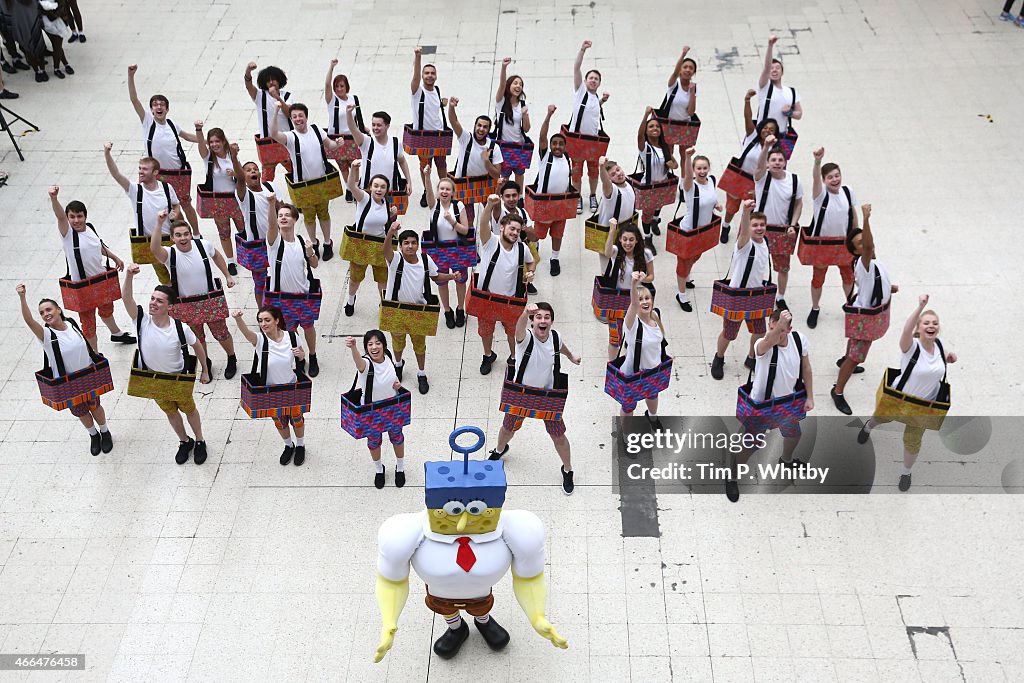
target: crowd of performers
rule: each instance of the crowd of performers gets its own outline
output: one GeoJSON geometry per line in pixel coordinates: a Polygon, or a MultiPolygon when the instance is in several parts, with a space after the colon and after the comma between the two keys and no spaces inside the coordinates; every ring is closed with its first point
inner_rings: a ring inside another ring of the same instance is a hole
{"type": "MultiPolygon", "coordinates": [[[[804,117],[800,94],[784,82],[773,35],[768,42],[758,85],[744,97],[745,137],[716,175],[712,160],[698,152],[697,63],[685,46],[670,73],[661,106],[645,108],[637,133],[635,172],[609,158],[601,73],[582,68],[592,42],[583,41],[573,65],[573,103],[565,124],[552,128],[556,106],[545,106],[535,149],[523,76],[508,74],[511,58],[502,59],[493,115],[461,116],[456,95],[442,96],[437,69],[414,50],[410,98],[412,122],[393,135],[391,115],[362,104],[332,58],[315,111],[287,90],[284,70],[248,63],[242,80],[256,113],[256,161],[244,161],[224,130],[196,121],[191,129],[170,120],[168,98],[156,93],[145,107],[136,90],[137,65],[128,66],[128,96],[139,118],[143,153],[133,180],[115,165],[110,142],[103,151],[109,174],[123,190],[131,214],[131,258],[121,258],[108,247],[80,200],[61,203],[66,191],[48,190],[69,270],[59,282],[63,303],[43,298],[34,316],[24,286],[18,286],[24,320],[44,349],[45,365],[36,376],[44,404],[76,415],[90,434],[92,455],[109,452],[114,444],[100,396],[113,389],[112,369],[99,351],[96,315],[110,331],[112,343],[137,344],[126,393],[158,402],[179,439],[175,462],[202,464],[208,456],[193,384],[214,381],[206,329],[225,352],[224,380],[239,374],[230,317],[254,353],[251,368],[240,376],[241,406],[251,418],[271,418],[283,441],[281,466],[305,462],[304,422],[320,367],[316,339],[325,264],[337,256],[348,263],[344,313],[352,317],[368,271],[374,282],[357,305],[379,307],[379,325],[359,338],[346,338],[355,378],[340,400],[342,429],[368,444],[377,489],[388,480],[381,454],[385,432],[395,453],[393,484],[405,485],[403,427],[411,422],[412,393],[404,387],[408,344],[416,360],[416,391],[428,394],[427,338],[475,319],[482,347],[481,375],[487,375],[502,354],[493,347],[498,323],[509,345],[499,405],[504,417],[490,460],[502,459],[524,421],[541,420],[559,457],[563,491],[573,493],[573,467],[563,414],[569,385],[561,363],[581,360],[555,326],[556,310],[540,296],[536,274],[543,257],[549,278],[559,278],[562,240],[578,240],[595,253],[592,312],[609,330],[605,391],[629,417],[643,401],[648,421],[658,424],[659,394],[670,385],[673,361],[653,283],[658,252],[674,257],[680,318],[692,312],[693,267],[706,252],[732,242],[729,272],[711,284],[711,311],[723,319],[709,374],[722,381],[729,345],[746,326],[748,381],[737,390],[736,415],[749,433],[780,429],[785,444],[782,464],[796,469],[807,465],[793,458],[803,416],[814,407],[810,334],[796,330],[786,297],[793,254],[812,269],[809,331],[823,315],[844,314],[847,346],[829,395],[840,413],[853,414],[845,390],[889,325],[890,297],[898,289],[876,251],[871,204],[861,204],[823,148],[813,150],[811,211],[804,212],[804,182],[787,168],[798,138],[794,123],[804,117]],[[241,311],[230,312],[225,292],[236,285],[240,265],[252,278],[258,312],[252,328],[241,311]],[[161,281],[144,304],[137,303],[132,280],[148,264],[161,281]],[[830,267],[839,271],[846,301],[822,303],[824,282],[830,267]],[[340,231],[332,225],[331,201],[351,203],[340,231]],[[202,161],[193,191],[193,170],[182,142],[193,143],[202,161]],[[120,330],[113,313],[120,299],[134,329],[120,330]],[[426,221],[403,218],[417,197],[426,221]],[[201,219],[213,219],[218,239],[203,238],[201,219]],[[274,188],[277,166],[283,167],[287,196],[274,188]],[[582,215],[582,237],[566,226],[582,215]],[[663,228],[661,209],[675,206],[663,228]]],[[[939,338],[939,319],[924,296],[900,333],[900,367],[887,370],[878,389],[874,414],[857,437],[863,443],[877,424],[897,420],[906,424],[900,490],[907,490],[925,429],[936,429],[951,404],[945,366],[957,359],[939,338]]],[[[733,479],[725,487],[731,501],[740,495],[733,479]]]]}

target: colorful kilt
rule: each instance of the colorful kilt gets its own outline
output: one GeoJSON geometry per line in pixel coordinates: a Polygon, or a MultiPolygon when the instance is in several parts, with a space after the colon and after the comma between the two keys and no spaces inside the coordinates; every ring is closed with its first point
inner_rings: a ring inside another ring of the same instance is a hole
{"type": "Polygon", "coordinates": [[[656,212],[663,207],[674,202],[677,196],[678,178],[670,174],[662,181],[643,183],[643,172],[629,175],[627,179],[634,189],[635,195],[635,208],[647,215],[656,212]]]}
{"type": "MultiPolygon", "coordinates": [[[[503,382],[499,408],[501,412],[523,418],[533,418],[548,421],[560,421],[562,417],[568,392],[567,388],[543,389],[515,382],[514,377],[515,368],[513,363],[509,363],[506,368],[506,374],[503,382]]],[[[565,385],[568,379],[562,374],[554,379],[557,385],[565,385]]]]}
{"type": "MultiPolygon", "coordinates": [[[[610,139],[602,130],[598,135],[588,135],[569,131],[567,125],[563,124],[560,130],[562,134],[566,139],[566,154],[578,164],[585,162],[591,165],[597,164],[600,157],[606,155],[610,139]]],[[[577,165],[577,174],[582,166],[577,165]]]]}
{"type": "Polygon", "coordinates": [[[777,144],[781,149],[786,159],[790,159],[796,144],[798,137],[798,135],[790,122],[788,130],[779,137],[777,144]]]}
{"type": "Polygon", "coordinates": [[[734,288],[729,286],[728,281],[723,279],[714,281],[710,312],[732,321],[752,320],[769,317],[774,309],[777,286],[773,283],[765,281],[762,287],[748,288],[734,288]]]}
{"type": "Polygon", "coordinates": [[[411,393],[402,386],[394,397],[372,402],[368,404],[354,403],[350,394],[342,394],[340,398],[341,407],[340,412],[341,428],[354,438],[358,439],[379,435],[384,432],[397,431],[411,423],[411,393]]]}
{"type": "Polygon", "coordinates": [[[773,429],[781,429],[785,432],[793,432],[792,427],[806,416],[805,404],[807,397],[806,390],[800,381],[797,392],[765,401],[757,401],[750,396],[751,384],[740,386],[737,393],[736,416],[750,433],[759,433],[773,429]]]}
{"type": "Polygon", "coordinates": [[[317,321],[320,315],[322,299],[322,292],[319,288],[319,280],[315,280],[316,284],[315,291],[296,293],[269,291],[264,292],[264,305],[272,305],[281,309],[284,319],[286,329],[293,332],[298,326],[307,329],[317,321]]]}
{"type": "Polygon", "coordinates": [[[846,247],[845,237],[815,237],[807,234],[808,227],[801,230],[797,254],[800,261],[803,265],[820,267],[831,266],[848,265],[852,257],[846,247]]]}
{"type": "Polygon", "coordinates": [[[880,306],[859,308],[849,305],[843,305],[845,316],[845,335],[847,339],[867,341],[872,341],[882,338],[888,329],[890,322],[890,301],[880,306]]]}
{"type": "Polygon", "coordinates": [[[398,215],[405,215],[409,205],[409,200],[408,183],[403,179],[399,179],[399,188],[388,192],[388,197],[391,205],[395,207],[398,215]]]}
{"type": "Polygon", "coordinates": [[[62,296],[64,308],[77,312],[89,311],[121,299],[121,293],[117,270],[112,268],[100,274],[84,280],[76,281],[66,277],[59,280],[59,286],[62,296]]]}
{"type": "Polygon", "coordinates": [[[328,137],[339,144],[338,148],[332,151],[327,151],[327,157],[340,163],[347,163],[361,158],[361,153],[359,147],[355,144],[353,136],[348,134],[330,134],[328,137]]]}
{"type": "Polygon", "coordinates": [[[940,429],[945,417],[951,406],[951,394],[949,385],[945,382],[941,383],[938,399],[930,401],[917,397],[894,388],[893,383],[900,373],[900,368],[887,368],[876,394],[876,406],[873,417],[885,418],[889,421],[895,420],[911,427],[934,430],[940,429]]]}
{"type": "Polygon", "coordinates": [[[426,336],[436,336],[440,309],[439,304],[416,304],[384,299],[380,302],[379,329],[396,334],[403,334],[426,336]]]}
{"type": "Polygon", "coordinates": [[[254,136],[259,161],[262,166],[272,166],[276,164],[284,164],[290,171],[290,156],[286,147],[269,137],[260,137],[258,134],[254,136]]]}
{"type": "Polygon", "coordinates": [[[621,290],[614,287],[608,287],[603,284],[603,278],[595,275],[592,296],[592,306],[595,316],[602,322],[606,323],[611,319],[620,319],[624,317],[630,303],[630,294],[628,290],[621,290]]]}
{"type": "Polygon", "coordinates": [[[537,193],[533,186],[527,186],[524,202],[526,210],[536,222],[547,223],[563,220],[573,220],[576,216],[577,203],[580,199],[580,192],[573,188],[567,193],[537,193]]]}
{"type": "Polygon", "coordinates": [[[669,385],[671,380],[673,360],[669,357],[655,367],[635,374],[627,374],[623,372],[621,367],[625,361],[626,356],[621,356],[607,363],[604,391],[622,406],[635,406],[639,401],[649,399],[656,399],[661,391],[665,390],[669,385]]]}
{"type": "Polygon", "coordinates": [[[174,189],[177,196],[181,201],[187,201],[191,199],[192,172],[192,168],[187,166],[181,169],[165,169],[161,168],[156,179],[167,182],[174,189]]]}
{"type": "Polygon", "coordinates": [[[475,230],[470,228],[469,233],[454,240],[446,240],[430,241],[430,231],[424,231],[421,236],[420,244],[422,251],[433,259],[439,272],[455,271],[475,267],[477,260],[475,230]]]}
{"type": "Polygon", "coordinates": [[[196,378],[195,366],[197,359],[193,356],[187,356],[184,370],[180,373],[165,373],[139,368],[139,353],[136,349],[130,374],[129,381],[126,393],[132,396],[184,403],[191,399],[196,378]]]}
{"type": "Polygon", "coordinates": [[[498,193],[499,183],[499,178],[494,178],[488,175],[456,177],[449,170],[449,178],[455,185],[454,197],[469,205],[477,203],[485,203],[489,195],[498,193]]]}
{"type": "Polygon", "coordinates": [[[250,418],[277,418],[282,410],[297,409],[301,415],[310,411],[312,382],[302,374],[297,374],[297,382],[288,384],[270,385],[261,385],[259,374],[242,374],[240,405],[250,418]]]}
{"type": "Polygon", "coordinates": [[[235,238],[236,254],[238,263],[244,268],[252,272],[261,272],[265,273],[269,266],[269,262],[267,252],[267,247],[265,239],[252,240],[246,240],[242,233],[235,232],[235,238]]]}
{"type": "Polygon", "coordinates": [[[52,369],[46,368],[35,373],[38,388],[43,403],[52,409],[60,411],[96,400],[101,395],[114,389],[108,362],[104,357],[90,365],[77,371],[55,378],[52,369]]]}
{"type": "Polygon", "coordinates": [[[303,181],[292,181],[293,173],[286,173],[286,180],[292,203],[301,211],[313,208],[320,205],[329,204],[330,200],[342,196],[343,191],[339,172],[332,164],[327,174],[323,176],[303,181]]]}
{"type": "Polygon", "coordinates": [[[788,234],[790,226],[782,225],[767,225],[765,239],[768,245],[770,255],[774,258],[782,256],[789,256],[793,254],[797,243],[799,228],[794,229],[792,236],[788,234]]]}
{"type": "Polygon", "coordinates": [[[716,216],[708,225],[689,231],[684,231],[681,227],[681,219],[675,219],[668,224],[666,238],[666,250],[681,259],[695,259],[716,246],[719,242],[721,230],[721,216],[716,216]]]}
{"type": "MultiPolygon", "coordinates": [[[[157,264],[158,262],[150,248],[150,235],[137,236],[131,231],[130,238],[132,260],[138,264],[157,264]]],[[[161,236],[161,244],[165,247],[169,247],[173,245],[173,241],[170,236],[166,234],[161,236]]]]}
{"type": "Polygon", "coordinates": [[[506,141],[496,141],[503,157],[502,169],[509,174],[523,174],[530,167],[534,150],[534,142],[527,136],[524,143],[518,143],[506,141]]]}
{"type": "MultiPolygon", "coordinates": [[[[586,249],[603,255],[610,227],[597,222],[597,214],[594,214],[585,220],[585,247],[586,249]]],[[[627,224],[632,224],[636,226],[639,220],[639,215],[635,213],[626,221],[619,222],[619,228],[627,224]]]]}
{"type": "MultiPolygon", "coordinates": [[[[383,253],[383,246],[386,235],[373,235],[356,231],[353,226],[345,226],[340,253],[341,258],[352,263],[364,264],[379,267],[385,267],[387,263],[383,253]]],[[[398,244],[396,239],[392,244],[398,244]]]]}
{"type": "Polygon", "coordinates": [[[403,146],[406,153],[430,158],[447,156],[451,153],[453,140],[453,131],[449,128],[442,130],[414,130],[411,124],[405,124],[403,135],[403,146]]]}
{"type": "Polygon", "coordinates": [[[474,273],[472,279],[466,302],[466,314],[479,319],[500,322],[506,325],[514,326],[525,308],[527,301],[526,297],[510,297],[479,289],[477,285],[479,273],[474,273]]]}
{"type": "Polygon", "coordinates": [[[177,303],[170,306],[170,316],[188,325],[200,325],[225,320],[229,315],[226,300],[223,290],[219,288],[208,293],[187,297],[180,297],[177,303]]]}
{"type": "Polygon", "coordinates": [[[741,199],[746,198],[752,194],[756,185],[752,175],[743,170],[739,159],[734,157],[730,161],[727,168],[718,182],[717,188],[724,191],[729,195],[741,199]]]}
{"type": "Polygon", "coordinates": [[[234,192],[215,192],[204,189],[200,184],[197,188],[197,212],[200,217],[209,219],[232,220],[239,224],[244,221],[234,192]]]}
{"type": "Polygon", "coordinates": [[[694,146],[697,140],[701,123],[695,113],[689,121],[673,120],[661,115],[657,109],[653,112],[653,119],[658,121],[662,128],[662,136],[669,145],[679,145],[684,149],[694,146]]]}

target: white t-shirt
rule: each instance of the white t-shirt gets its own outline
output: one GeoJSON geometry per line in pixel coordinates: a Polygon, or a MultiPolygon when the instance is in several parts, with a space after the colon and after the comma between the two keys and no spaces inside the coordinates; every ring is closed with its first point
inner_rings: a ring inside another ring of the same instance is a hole
{"type": "Polygon", "coordinates": [[[571,184],[571,177],[570,158],[564,154],[560,157],[554,156],[548,148],[545,153],[538,157],[538,173],[534,182],[537,192],[543,194],[558,194],[569,191],[571,184]],[[547,172],[550,166],[550,173],[547,172]]]}
{"type": "MultiPolygon", "coordinates": [[[[407,303],[426,304],[427,302],[423,295],[424,283],[424,272],[421,253],[418,252],[415,262],[409,263],[400,253],[396,253],[388,267],[388,273],[387,284],[385,288],[386,298],[407,303]],[[403,264],[402,278],[397,298],[394,295],[394,285],[399,264],[403,264]]],[[[427,263],[430,277],[436,277],[438,273],[436,264],[428,254],[427,263]]]]}
{"type": "Polygon", "coordinates": [[[381,363],[375,363],[367,355],[363,355],[363,359],[366,364],[365,369],[359,373],[359,381],[358,385],[363,391],[363,405],[367,403],[366,381],[371,363],[374,371],[372,394],[372,403],[394,397],[397,393],[393,386],[394,382],[398,379],[394,363],[391,359],[385,356],[381,363]]]}
{"type": "Polygon", "coordinates": [[[742,249],[734,246],[731,268],[730,288],[755,288],[762,287],[769,263],[769,250],[767,241],[763,240],[759,244],[751,238],[742,249]],[[746,283],[743,285],[743,277],[751,249],[754,249],[754,263],[746,283]]]}
{"type": "MultiPolygon", "coordinates": [[[[289,118],[282,109],[278,109],[276,100],[265,90],[257,88],[257,94],[253,101],[255,106],[256,120],[261,138],[266,138],[270,137],[270,128],[272,117],[277,116],[277,131],[286,132],[292,130],[292,125],[289,118]]],[[[280,92],[281,97],[286,103],[290,103],[291,93],[286,91],[280,92]]]]}
{"type": "MultiPolygon", "coordinates": [[[[794,393],[802,362],[801,353],[797,348],[792,335],[799,334],[802,347],[802,356],[809,356],[810,345],[808,337],[797,331],[793,331],[788,338],[786,346],[778,345],[779,354],[774,382],[769,399],[777,398],[794,393]]],[[[765,354],[755,356],[755,366],[751,398],[757,401],[762,401],[765,397],[765,390],[773,352],[775,347],[770,347],[765,354]]]]}
{"type": "Polygon", "coordinates": [[[285,330],[280,340],[276,342],[268,336],[262,334],[258,335],[255,350],[258,360],[258,371],[262,370],[262,352],[265,338],[267,344],[268,356],[266,385],[292,384],[296,382],[297,378],[293,368],[295,359],[292,348],[301,348],[301,338],[296,334],[296,347],[292,347],[290,336],[285,330]]]}
{"type": "Polygon", "coordinates": [[[355,206],[355,217],[353,225],[356,231],[371,235],[381,236],[386,234],[386,225],[390,215],[387,202],[376,202],[367,191],[355,206]]]}
{"type": "Polygon", "coordinates": [[[522,131],[522,108],[525,103],[524,101],[516,101],[512,107],[512,120],[505,119],[503,111],[504,105],[504,98],[496,100],[495,120],[500,126],[501,133],[498,137],[499,142],[503,141],[515,143],[521,143],[525,142],[525,136],[522,131]]]}
{"type": "Polygon", "coordinates": [[[53,378],[60,376],[51,343],[52,335],[56,337],[65,369],[65,374],[69,374],[85,368],[92,364],[85,339],[70,323],[66,323],[66,329],[62,331],[49,327],[43,327],[43,340],[36,342],[42,347],[51,369],[53,378]]]}
{"type": "Polygon", "coordinates": [[[875,277],[876,271],[880,278],[882,294],[881,301],[876,305],[883,305],[891,299],[892,287],[887,267],[876,259],[871,259],[869,268],[865,270],[862,259],[858,257],[854,266],[854,273],[857,293],[853,303],[854,307],[865,308],[873,306],[872,300],[875,286],[875,277]]]}
{"type": "Polygon", "coordinates": [[[500,147],[496,144],[491,148],[492,141],[486,137],[481,144],[470,130],[464,129],[462,135],[458,136],[459,146],[454,176],[461,178],[488,175],[488,170],[481,156],[485,149],[491,149],[490,157],[491,163],[497,166],[503,162],[500,147]],[[467,165],[465,156],[468,145],[471,149],[467,165]]]}
{"type": "Polygon", "coordinates": [[[672,98],[668,114],[669,119],[675,121],[687,121],[691,118],[688,112],[691,97],[688,89],[683,87],[681,81],[677,78],[675,84],[667,89],[666,94],[666,98],[672,98]]]}
{"type": "Polygon", "coordinates": [[[62,245],[68,265],[68,270],[70,277],[73,281],[80,281],[103,273],[107,270],[102,252],[103,244],[96,231],[87,225],[81,232],[77,232],[69,225],[67,233],[61,237],[62,245]],[[80,272],[75,256],[74,242],[76,234],[79,245],[79,253],[85,273],[80,272]]]}
{"type": "Polygon", "coordinates": [[[625,358],[621,367],[623,373],[629,375],[633,373],[635,359],[636,341],[637,333],[641,325],[643,330],[642,348],[640,358],[640,371],[656,368],[661,362],[662,354],[662,343],[664,336],[659,325],[648,325],[637,315],[633,327],[624,325],[624,338],[625,342],[623,351],[625,358]]]}
{"type": "MultiPolygon", "coordinates": [[[[211,271],[211,277],[216,277],[216,267],[213,261],[214,247],[209,241],[201,238],[193,238],[193,242],[189,251],[182,251],[176,244],[164,248],[169,258],[173,249],[176,253],[175,267],[176,265],[177,287],[179,297],[188,297],[208,293],[209,289],[204,261],[195,243],[200,241],[205,250],[211,271]]],[[[170,268],[170,259],[165,265],[170,268]]]]}
{"type": "Polygon", "coordinates": [[[304,249],[297,236],[291,241],[285,240],[279,231],[277,240],[272,243],[268,244],[267,251],[269,265],[268,272],[270,279],[267,286],[269,290],[290,293],[305,293],[309,291],[309,284],[304,249]],[[278,253],[283,242],[284,250],[282,261],[280,283],[276,279],[276,268],[278,253]]]}
{"type": "Polygon", "coordinates": [[[813,219],[817,235],[823,237],[845,237],[848,227],[852,227],[851,211],[857,206],[856,196],[850,189],[850,202],[847,198],[842,185],[838,192],[832,193],[823,186],[822,191],[813,201],[814,210],[813,219]],[[820,220],[822,216],[821,208],[827,195],[828,199],[824,214],[824,221],[820,220]]]}
{"type": "Polygon", "coordinates": [[[264,181],[260,192],[254,192],[247,187],[245,197],[240,200],[236,197],[243,219],[245,227],[245,239],[254,239],[265,238],[269,224],[270,198],[276,195],[273,186],[264,181]]]}
{"type": "Polygon", "coordinates": [[[668,175],[668,170],[665,165],[666,162],[664,152],[661,148],[650,144],[649,142],[645,142],[645,150],[637,155],[640,167],[643,173],[642,180],[649,183],[662,181],[666,179],[668,175]],[[649,153],[651,162],[649,169],[647,162],[649,153]]]}
{"type": "Polygon", "coordinates": [[[691,190],[683,191],[686,208],[686,212],[680,224],[682,230],[687,232],[710,224],[714,219],[714,209],[718,201],[716,180],[714,176],[709,175],[703,185],[695,176],[691,190]],[[693,218],[696,212],[698,225],[693,226],[693,218]]]}
{"type": "MultiPolygon", "coordinates": [[[[362,163],[362,173],[359,180],[359,187],[365,189],[369,186],[368,180],[375,175],[381,175],[388,179],[391,185],[394,181],[396,164],[405,157],[403,146],[400,141],[397,146],[398,156],[396,161],[394,141],[399,140],[394,136],[389,136],[386,143],[380,143],[369,135],[365,135],[360,148],[362,163]],[[373,149],[371,156],[370,151],[371,145],[373,149]]],[[[391,191],[397,188],[391,187],[391,191]]]]}
{"type": "Polygon", "coordinates": [[[600,95],[596,93],[589,93],[584,82],[573,94],[574,98],[568,130],[572,132],[589,135],[598,135],[602,128],[600,95]],[[580,107],[585,99],[585,107],[579,129],[576,128],[580,107]]]}
{"type": "Polygon", "coordinates": [[[443,123],[440,94],[436,86],[429,91],[421,84],[419,88],[411,94],[411,100],[412,124],[414,129],[436,131],[443,129],[443,123]],[[421,97],[424,96],[423,119],[421,126],[419,116],[419,108],[421,97]]]}
{"type": "Polygon", "coordinates": [[[151,113],[146,111],[141,127],[143,146],[147,155],[157,159],[162,169],[176,170],[184,167],[178,152],[178,138],[175,134],[175,128],[180,135],[181,129],[167,117],[164,124],[156,123],[151,113]],[[148,144],[151,127],[153,130],[152,141],[148,144]]]}
{"type": "Polygon", "coordinates": [[[430,208],[431,225],[437,234],[438,241],[450,241],[455,240],[460,236],[452,225],[445,217],[446,213],[450,213],[458,224],[459,218],[464,215],[466,210],[464,204],[460,201],[452,199],[447,209],[441,206],[441,199],[436,199],[434,206],[430,208]]]}
{"type": "MultiPolygon", "coordinates": [[[[328,122],[329,120],[328,133],[334,135],[341,135],[350,134],[350,130],[348,125],[347,108],[350,104],[356,104],[353,93],[349,93],[348,97],[344,99],[339,98],[336,94],[332,94],[332,102],[327,106],[328,122]]],[[[358,112],[358,110],[352,113],[354,117],[358,112]]]]}
{"type": "Polygon", "coordinates": [[[753,175],[756,169],[758,160],[762,149],[759,133],[755,131],[744,137],[738,158],[742,158],[741,169],[752,175],[753,175]]]}
{"type": "MultiPolygon", "coordinates": [[[[765,213],[768,225],[790,225],[787,221],[791,197],[794,201],[803,197],[803,188],[798,176],[786,170],[782,179],[772,177],[769,170],[761,179],[756,181],[754,196],[758,210],[765,213]],[[763,195],[766,182],[768,186],[768,193],[766,199],[763,195]],[[793,183],[796,177],[796,193],[793,192],[793,183]]],[[[794,212],[792,224],[798,224],[800,216],[794,212]]]]}
{"type": "MultiPolygon", "coordinates": [[[[173,187],[162,181],[158,181],[155,189],[151,190],[142,185],[142,218],[144,234],[148,236],[152,234],[158,222],[158,214],[166,209],[169,213],[174,206],[179,204],[179,200],[173,187]],[[168,204],[168,194],[170,198],[170,208],[168,204]]],[[[138,226],[138,194],[139,184],[129,181],[129,187],[125,193],[130,205],[132,216],[132,224],[138,226]]],[[[170,235],[170,220],[166,220],[162,227],[162,234],[170,235]]],[[[133,232],[137,235],[137,230],[133,232]]]]}
{"type": "MultiPolygon", "coordinates": [[[[625,256],[618,277],[616,285],[617,289],[623,289],[628,290],[631,286],[631,274],[636,270],[635,261],[631,256],[625,256]]],[[[619,251],[618,245],[613,245],[613,257],[609,259],[602,254],[601,257],[605,273],[609,275],[619,251]]],[[[645,263],[650,264],[654,259],[654,255],[650,250],[645,248],[644,251],[645,259],[645,263]]],[[[646,273],[646,269],[640,272],[646,273]]]]}
{"type": "Polygon", "coordinates": [[[925,350],[919,339],[915,338],[909,350],[901,355],[900,368],[900,374],[893,381],[892,385],[895,389],[906,370],[916,349],[920,349],[920,354],[907,382],[901,391],[928,401],[937,399],[941,381],[946,371],[945,363],[937,343],[930,354],[925,350]]]}
{"type": "Polygon", "coordinates": [[[294,181],[306,181],[325,176],[327,171],[324,164],[321,141],[327,139],[327,135],[321,130],[317,124],[309,124],[306,133],[300,133],[296,130],[290,131],[285,134],[286,140],[286,146],[290,155],[292,166],[295,171],[292,176],[294,181]],[[296,136],[301,146],[301,154],[302,166],[300,179],[296,162],[296,136]],[[318,138],[316,130],[321,134],[318,138]]]}
{"type": "Polygon", "coordinates": [[[204,170],[209,168],[209,159],[211,154],[214,158],[213,171],[213,184],[212,191],[217,192],[233,192],[235,189],[235,180],[228,172],[233,172],[233,165],[230,157],[219,157],[211,151],[206,157],[203,157],[204,166],[204,170]]]}
{"type": "MultiPolygon", "coordinates": [[[[490,225],[492,234],[497,235],[500,233],[501,224],[500,223],[501,219],[512,213],[503,202],[500,206],[499,218],[496,220],[492,215],[490,219],[490,225]]],[[[525,208],[521,208],[515,207],[514,209],[517,214],[525,220],[525,227],[533,227],[534,221],[529,215],[525,208]]]]}
{"type": "Polygon", "coordinates": [[[602,194],[601,200],[598,211],[598,223],[602,225],[609,225],[612,218],[616,218],[620,223],[629,219],[635,214],[635,192],[631,184],[625,181],[621,186],[613,185],[610,196],[606,197],[602,194]],[[614,210],[618,203],[618,211],[614,210]],[[621,195],[621,202],[617,201],[621,195]]]}
{"type": "MultiPolygon", "coordinates": [[[[542,342],[535,334],[532,329],[528,329],[525,337],[521,342],[517,341],[515,348],[515,373],[514,378],[518,376],[524,354],[532,338],[534,341],[532,352],[523,374],[521,383],[528,386],[544,389],[552,389],[554,381],[554,364],[555,356],[559,350],[554,348],[554,330],[550,327],[547,340],[542,342]]],[[[560,345],[565,343],[564,338],[559,334],[560,345]]]]}
{"type": "Polygon", "coordinates": [[[482,288],[491,259],[498,249],[499,255],[491,278],[488,284],[487,291],[504,296],[515,296],[516,290],[518,262],[520,247],[523,252],[523,265],[533,263],[533,256],[521,241],[513,244],[511,249],[506,250],[501,244],[501,239],[492,237],[485,244],[478,240],[477,245],[480,262],[477,267],[478,278],[477,285],[482,288]]]}
{"type": "MultiPolygon", "coordinates": [[[[141,335],[138,341],[139,349],[146,367],[156,372],[179,373],[184,369],[184,360],[179,342],[176,323],[174,319],[169,319],[166,327],[160,327],[155,324],[151,316],[143,309],[141,313],[141,335]]],[[[197,342],[197,338],[188,325],[182,324],[183,331],[186,344],[193,345],[197,342]]]]}
{"type": "Polygon", "coordinates": [[[791,109],[794,104],[800,101],[799,94],[791,87],[776,87],[770,82],[758,91],[758,97],[759,101],[757,118],[755,120],[759,122],[765,118],[764,104],[771,88],[771,100],[767,114],[767,118],[773,118],[778,124],[780,134],[789,131],[789,117],[782,113],[784,109],[791,109]]]}

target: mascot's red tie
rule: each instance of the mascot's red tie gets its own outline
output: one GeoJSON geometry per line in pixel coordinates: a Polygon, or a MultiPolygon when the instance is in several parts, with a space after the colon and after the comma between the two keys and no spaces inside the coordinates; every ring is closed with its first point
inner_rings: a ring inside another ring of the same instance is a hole
{"type": "Polygon", "coordinates": [[[467,536],[463,536],[456,539],[459,544],[456,560],[457,565],[466,572],[470,571],[476,561],[476,557],[474,552],[469,546],[471,538],[467,536]]]}

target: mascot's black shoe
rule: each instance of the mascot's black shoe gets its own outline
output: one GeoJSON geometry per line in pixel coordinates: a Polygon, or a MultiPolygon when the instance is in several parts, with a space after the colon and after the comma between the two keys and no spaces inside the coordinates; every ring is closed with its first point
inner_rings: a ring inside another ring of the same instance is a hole
{"type": "Polygon", "coordinates": [[[448,628],[445,631],[435,642],[433,646],[434,652],[440,657],[444,659],[449,659],[457,655],[463,644],[469,636],[469,631],[468,626],[463,619],[460,627],[455,630],[448,628]]]}
{"type": "Polygon", "coordinates": [[[474,624],[490,648],[495,651],[501,650],[507,646],[510,640],[509,633],[491,617],[487,622],[482,623],[474,619],[474,624]]]}

